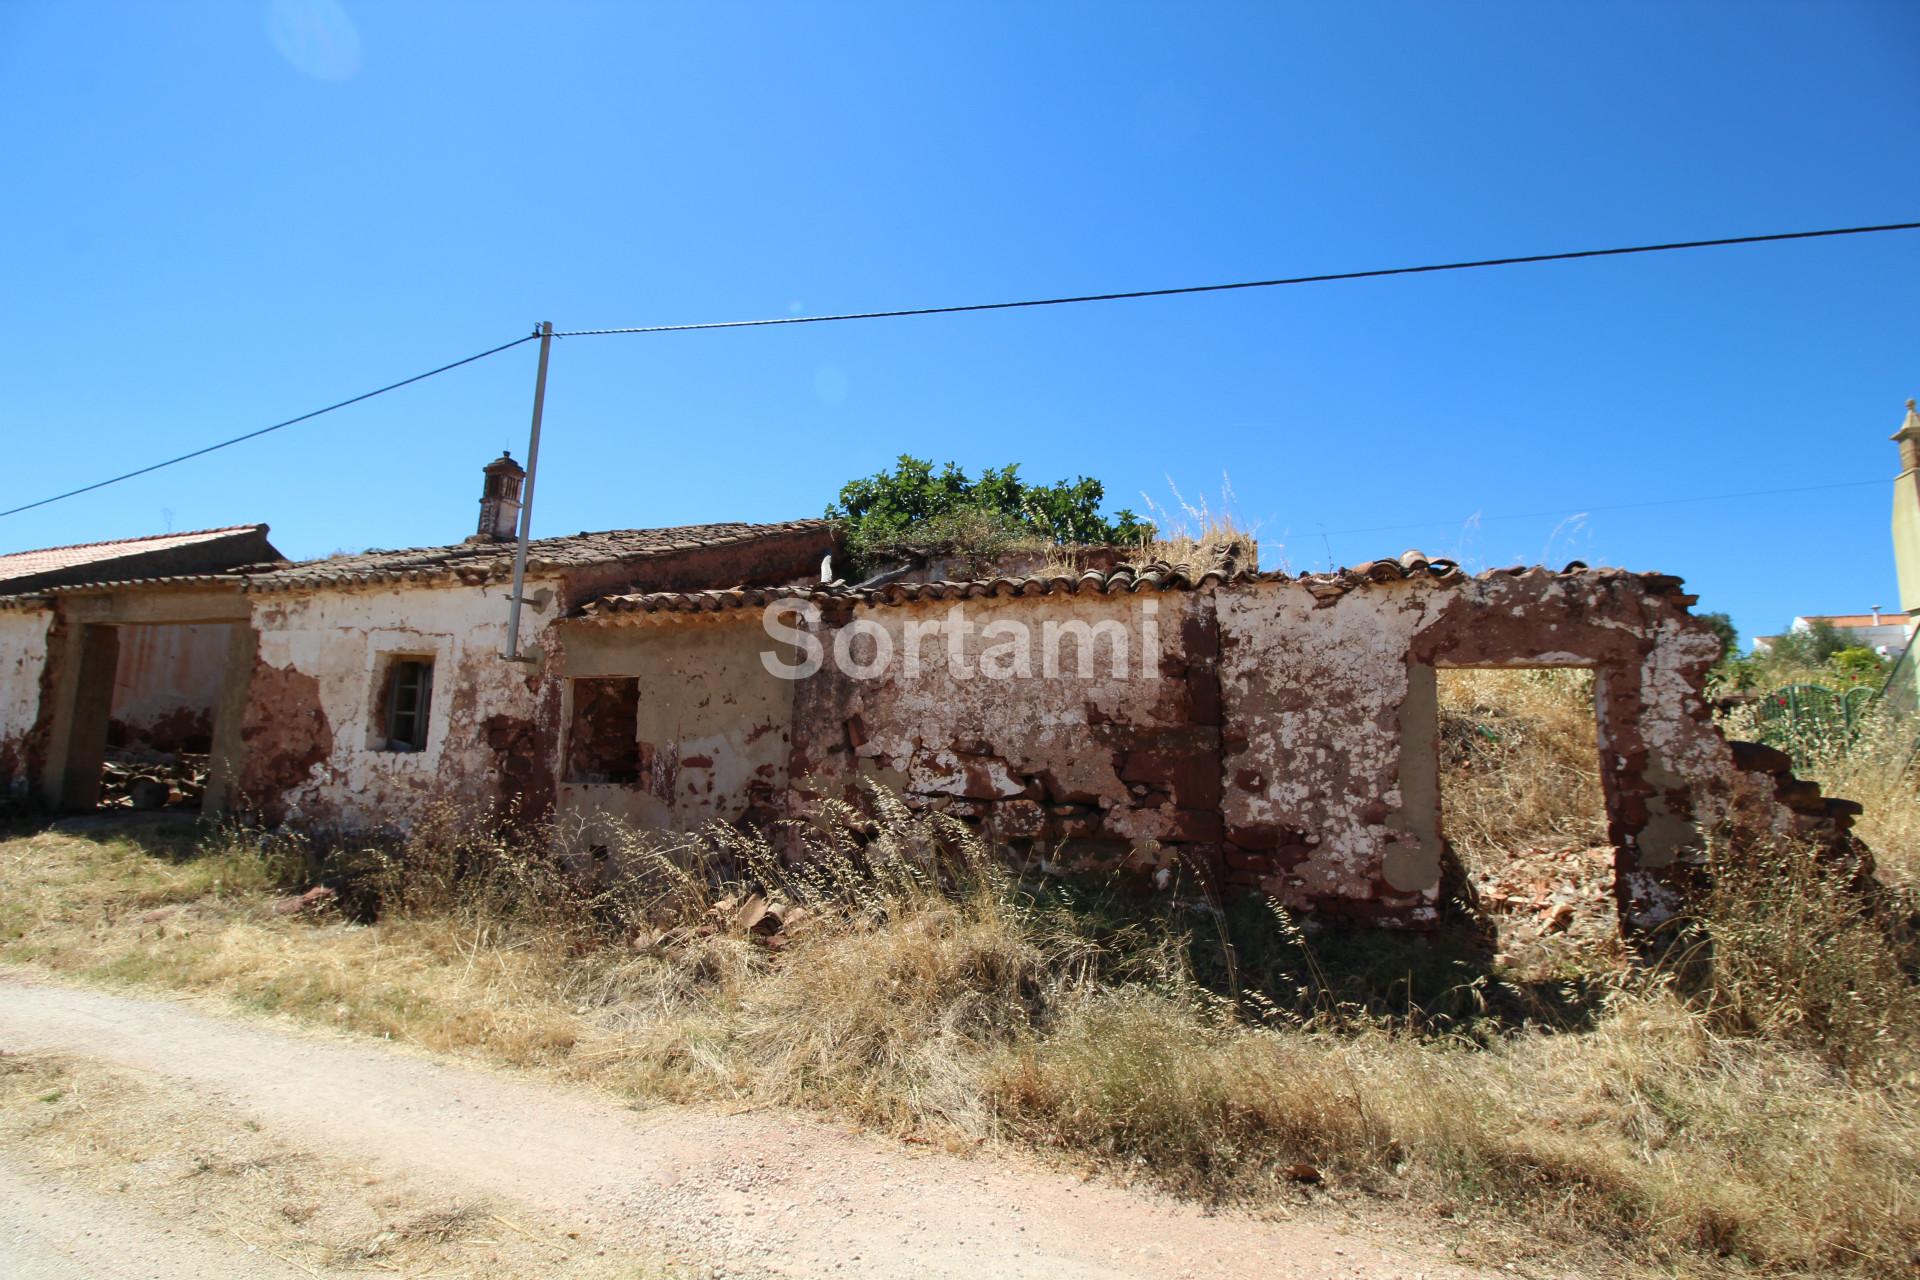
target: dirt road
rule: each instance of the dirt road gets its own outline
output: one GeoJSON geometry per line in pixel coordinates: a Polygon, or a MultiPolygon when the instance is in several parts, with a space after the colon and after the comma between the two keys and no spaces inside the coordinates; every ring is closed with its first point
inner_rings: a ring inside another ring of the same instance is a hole
{"type": "Polygon", "coordinates": [[[12,1280],[213,1280],[220,1277],[255,1276],[270,1280],[302,1275],[295,1267],[234,1242],[195,1238],[111,1198],[29,1177],[0,1162],[0,1273],[12,1280]]]}
{"type": "MultiPolygon", "coordinates": [[[[415,1056],[380,1045],[225,1018],[187,1004],[101,993],[0,969],[0,1051],[79,1054],[193,1090],[306,1150],[346,1159],[452,1194],[482,1195],[523,1207],[530,1219],[581,1241],[644,1245],[709,1275],[1000,1277],[1463,1277],[1484,1274],[1446,1262],[1414,1230],[1392,1243],[1390,1226],[1349,1234],[1321,1221],[1261,1221],[1075,1178],[1025,1161],[923,1152],[780,1111],[733,1114],[665,1107],[640,1113],[593,1093],[415,1056]]],[[[77,1191],[58,1193],[0,1167],[0,1273],[62,1275],[55,1257],[61,1233],[122,1231],[150,1236],[165,1228],[108,1213],[77,1191]]],[[[194,1246],[178,1268],[202,1279],[259,1271],[229,1249],[194,1246]]],[[[159,1264],[142,1274],[175,1274],[159,1264]]]]}

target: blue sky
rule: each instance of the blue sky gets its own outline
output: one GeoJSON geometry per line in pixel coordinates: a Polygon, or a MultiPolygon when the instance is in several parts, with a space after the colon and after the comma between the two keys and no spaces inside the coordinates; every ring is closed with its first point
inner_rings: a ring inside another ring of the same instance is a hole
{"type": "MultiPolygon", "coordinates": [[[[0,350],[10,506],[251,429],[518,336],[543,318],[574,328],[972,302],[1920,218],[1920,6],[1904,3],[1615,5],[928,4],[13,3],[0,6],[0,106],[8,122],[0,281],[12,329],[0,350]]],[[[1257,528],[1266,564],[1310,569],[1418,547],[1478,566],[1573,559],[1678,573],[1751,636],[1798,614],[1897,605],[1887,527],[1902,401],[1920,392],[1920,232],[1865,238],[1025,312],[556,342],[535,533],[818,514],[844,481],[909,452],[975,467],[1018,461],[1031,479],[1097,475],[1118,506],[1204,501],[1257,528]],[[1881,484],[1790,496],[1609,511],[1636,502],[1858,480],[1881,484]]],[[[0,521],[0,550],[264,519],[290,555],[455,541],[471,531],[482,462],[525,441],[534,355],[528,346],[380,400],[110,489],[0,521]]]]}

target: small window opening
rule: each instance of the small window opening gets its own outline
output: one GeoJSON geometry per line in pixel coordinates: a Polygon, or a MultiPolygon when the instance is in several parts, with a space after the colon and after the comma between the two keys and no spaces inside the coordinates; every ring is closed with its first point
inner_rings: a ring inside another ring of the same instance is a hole
{"type": "Polygon", "coordinates": [[[639,781],[640,755],[638,728],[639,691],[637,678],[594,678],[572,680],[572,720],[568,739],[567,780],[576,783],[634,785],[639,781]]]}
{"type": "Polygon", "coordinates": [[[417,752],[426,747],[430,717],[433,663],[427,659],[403,658],[394,661],[391,667],[387,689],[384,732],[387,750],[417,752]]]}

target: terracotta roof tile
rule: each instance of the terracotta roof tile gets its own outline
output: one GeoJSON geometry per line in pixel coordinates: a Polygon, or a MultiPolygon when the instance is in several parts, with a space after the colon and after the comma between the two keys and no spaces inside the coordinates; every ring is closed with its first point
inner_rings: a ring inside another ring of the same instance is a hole
{"type": "Polygon", "coordinates": [[[0,596],[0,610],[49,607],[53,596],[116,590],[124,588],[154,589],[188,587],[226,586],[238,593],[245,588],[246,576],[286,568],[290,562],[276,561],[267,563],[240,566],[217,573],[194,573],[142,578],[138,577],[75,582],[34,588],[0,596]]]}
{"type": "Polygon", "coordinates": [[[154,552],[172,550],[231,539],[236,535],[250,535],[266,532],[266,525],[240,525],[23,551],[0,555],[0,586],[10,581],[41,577],[49,573],[90,565],[109,567],[113,561],[154,552]]]}
{"type": "MultiPolygon", "coordinates": [[[[1231,583],[1298,582],[1319,599],[1331,600],[1374,584],[1415,579],[1454,581],[1464,577],[1456,562],[1410,550],[1397,557],[1371,561],[1329,573],[1291,575],[1283,571],[1223,570],[1157,562],[1137,566],[1122,564],[1109,571],[1090,570],[1076,575],[1001,577],[964,581],[896,582],[870,588],[838,584],[608,595],[585,606],[576,621],[611,621],[623,616],[659,613],[696,613],[761,608],[775,600],[807,600],[819,604],[843,602],[873,606],[970,598],[1192,590],[1231,583]]],[[[1557,571],[1540,566],[1518,566],[1481,572],[1480,579],[1529,574],[1559,576],[1588,575],[1635,580],[1650,594],[1679,596],[1684,603],[1680,578],[1659,573],[1635,574],[1616,569],[1593,569],[1577,560],[1557,571]]]]}

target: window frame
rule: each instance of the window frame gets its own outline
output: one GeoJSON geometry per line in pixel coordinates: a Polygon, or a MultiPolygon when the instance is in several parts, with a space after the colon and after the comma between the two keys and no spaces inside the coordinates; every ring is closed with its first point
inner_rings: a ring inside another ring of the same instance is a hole
{"type": "Polygon", "coordinates": [[[384,684],[379,728],[381,736],[377,749],[411,754],[425,751],[430,742],[434,659],[432,655],[396,654],[390,656],[384,684]],[[402,733],[400,728],[403,721],[410,721],[410,732],[402,733]],[[408,697],[410,705],[403,705],[403,695],[408,697]]]}

